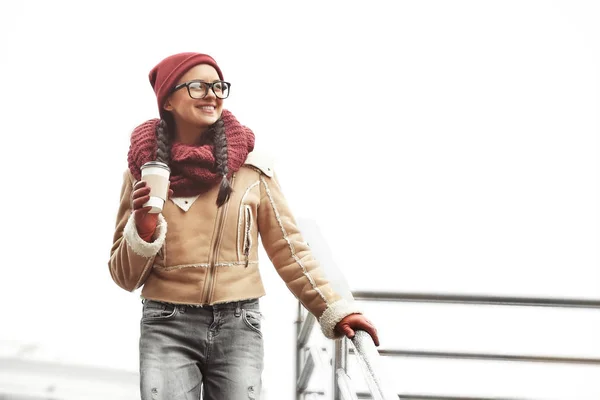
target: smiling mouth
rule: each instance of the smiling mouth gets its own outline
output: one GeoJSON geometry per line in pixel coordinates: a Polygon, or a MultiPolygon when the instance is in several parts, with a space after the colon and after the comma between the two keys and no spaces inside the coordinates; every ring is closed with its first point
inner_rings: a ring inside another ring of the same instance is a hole
{"type": "Polygon", "coordinates": [[[203,106],[199,106],[195,107],[197,108],[204,112],[214,112],[216,109],[216,107],[212,105],[205,105],[203,106]]]}

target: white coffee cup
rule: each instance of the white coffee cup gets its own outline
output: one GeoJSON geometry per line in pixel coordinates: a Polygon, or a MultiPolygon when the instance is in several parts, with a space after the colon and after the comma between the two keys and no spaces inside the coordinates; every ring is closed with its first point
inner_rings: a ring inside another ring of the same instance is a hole
{"type": "Polygon", "coordinates": [[[141,166],[141,179],[147,183],[147,186],[151,188],[149,201],[142,205],[145,207],[150,206],[152,207],[149,213],[161,213],[168,196],[168,190],[169,184],[170,170],[167,164],[157,161],[150,161],[141,166]]]}

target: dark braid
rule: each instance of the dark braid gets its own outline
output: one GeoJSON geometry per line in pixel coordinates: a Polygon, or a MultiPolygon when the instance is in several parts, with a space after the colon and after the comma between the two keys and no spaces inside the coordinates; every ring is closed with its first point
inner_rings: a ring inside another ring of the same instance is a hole
{"type": "Polygon", "coordinates": [[[161,119],[158,124],[156,128],[157,144],[157,151],[156,160],[164,163],[168,165],[170,160],[170,148],[171,144],[169,138],[169,133],[168,126],[165,120],[161,119]]]}
{"type": "Polygon", "coordinates": [[[224,123],[221,118],[211,126],[211,130],[214,147],[214,155],[216,162],[216,169],[218,174],[222,176],[222,178],[217,199],[217,204],[220,208],[224,203],[228,201],[233,190],[227,177],[229,171],[228,168],[228,155],[227,140],[225,132],[224,123]]]}

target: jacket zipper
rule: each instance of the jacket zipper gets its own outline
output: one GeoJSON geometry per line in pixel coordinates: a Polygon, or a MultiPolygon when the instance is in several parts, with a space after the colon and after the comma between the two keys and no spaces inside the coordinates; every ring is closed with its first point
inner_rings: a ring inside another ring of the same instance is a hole
{"type": "MultiPolygon", "coordinates": [[[[216,225],[217,235],[216,240],[214,241],[209,258],[209,266],[205,280],[202,303],[203,304],[209,304],[213,292],[215,268],[217,254],[216,254],[221,242],[223,231],[224,221],[229,203],[229,201],[218,209],[217,226],[216,225]]],[[[233,186],[235,175],[231,179],[231,186],[233,186]]]]}
{"type": "Polygon", "coordinates": [[[252,222],[252,215],[250,207],[247,204],[244,208],[245,214],[245,224],[244,247],[244,251],[243,251],[245,258],[245,268],[247,268],[249,264],[249,256],[252,244],[251,234],[252,222]]]}

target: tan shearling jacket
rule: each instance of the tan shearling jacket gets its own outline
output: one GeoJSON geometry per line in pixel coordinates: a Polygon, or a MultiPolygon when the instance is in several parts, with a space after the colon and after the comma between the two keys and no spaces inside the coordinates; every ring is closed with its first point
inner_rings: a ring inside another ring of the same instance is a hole
{"type": "Polygon", "coordinates": [[[122,288],[132,292],[143,285],[142,298],[178,304],[207,305],[262,297],[265,293],[259,270],[258,253],[258,236],[260,235],[264,248],[276,270],[291,291],[311,313],[319,319],[323,333],[330,338],[336,338],[335,325],[346,316],[359,311],[333,291],[298,228],[274,173],[271,159],[253,152],[249,154],[246,162],[231,178],[233,192],[228,202],[218,209],[216,202],[218,184],[209,192],[190,198],[172,198],[165,203],[152,243],[146,242],[138,235],[132,212],[132,190],[135,180],[129,171],[125,171],[113,243],[108,264],[112,279],[122,288]]]}

